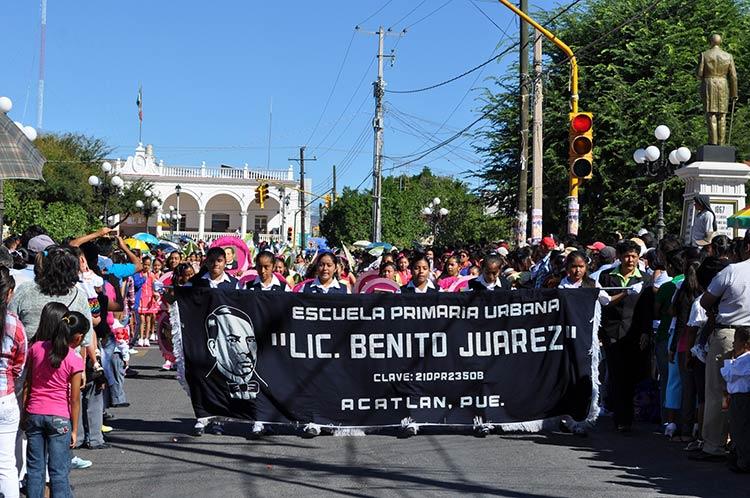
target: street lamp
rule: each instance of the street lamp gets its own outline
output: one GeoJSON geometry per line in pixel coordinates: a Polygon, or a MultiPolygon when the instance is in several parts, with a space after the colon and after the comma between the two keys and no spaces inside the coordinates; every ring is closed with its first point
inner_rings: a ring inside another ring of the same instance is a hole
{"type": "Polygon", "coordinates": [[[88,183],[93,187],[95,193],[102,197],[103,207],[103,211],[102,222],[108,224],[108,206],[110,197],[118,194],[120,189],[124,186],[124,180],[118,174],[117,168],[113,167],[111,163],[104,161],[101,166],[102,176],[101,178],[95,175],[91,175],[88,179],[88,183]]]}
{"type": "Polygon", "coordinates": [[[653,133],[660,146],[651,145],[644,149],[637,149],[633,155],[635,163],[645,165],[645,174],[660,181],[657,228],[657,239],[661,240],[664,235],[665,222],[664,217],[664,193],[667,181],[673,174],[675,169],[683,166],[691,157],[691,152],[688,148],[683,146],[671,151],[667,157],[665,154],[666,142],[671,135],[670,129],[665,125],[659,125],[653,133]]]}
{"type": "Polygon", "coordinates": [[[169,213],[162,214],[162,218],[169,223],[170,227],[171,236],[172,240],[174,236],[175,227],[179,222],[179,216],[174,206],[170,205],[169,208],[169,213]]]}
{"type": "Polygon", "coordinates": [[[441,201],[439,197],[435,197],[428,206],[424,207],[421,211],[422,216],[426,219],[430,226],[433,238],[433,245],[438,234],[439,225],[443,218],[445,218],[450,212],[446,207],[439,207],[441,201]]]}
{"type": "Polygon", "coordinates": [[[157,198],[153,197],[154,193],[150,190],[144,191],[145,201],[140,199],[135,202],[135,207],[142,213],[145,218],[146,228],[146,233],[149,233],[148,225],[148,221],[151,216],[158,210],[160,206],[160,202],[157,198]]]}
{"type": "Polygon", "coordinates": [[[176,200],[176,215],[177,213],[176,231],[179,232],[180,230],[180,223],[181,219],[180,212],[180,197],[181,187],[179,184],[175,186],[176,200]]]}

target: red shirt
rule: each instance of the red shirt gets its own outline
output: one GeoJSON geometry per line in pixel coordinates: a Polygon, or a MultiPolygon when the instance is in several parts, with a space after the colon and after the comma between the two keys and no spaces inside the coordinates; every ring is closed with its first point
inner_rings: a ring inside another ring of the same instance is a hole
{"type": "Polygon", "coordinates": [[[26,359],[27,347],[27,341],[24,327],[22,323],[14,313],[8,312],[5,319],[5,325],[0,344],[0,397],[15,393],[15,381],[20,375],[23,370],[26,359]]]}

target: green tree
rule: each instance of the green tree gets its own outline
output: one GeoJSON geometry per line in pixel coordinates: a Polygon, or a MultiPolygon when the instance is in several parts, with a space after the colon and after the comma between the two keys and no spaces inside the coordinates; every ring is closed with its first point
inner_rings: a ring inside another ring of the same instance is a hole
{"type": "MultiPolygon", "coordinates": [[[[40,136],[34,143],[47,160],[43,170],[44,181],[20,180],[9,180],[5,182],[5,221],[17,234],[34,224],[43,226],[55,240],[82,235],[101,226],[102,199],[95,195],[87,180],[90,175],[101,175],[101,165],[111,150],[103,140],[76,134],[46,134],[40,136]]],[[[152,184],[141,179],[131,183],[118,194],[110,199],[109,213],[124,215],[135,211],[135,203],[152,184]]]]}
{"type": "MultiPolygon", "coordinates": [[[[750,39],[745,35],[750,27],[749,3],[745,0],[662,0],[656,3],[652,0],[590,0],[582,10],[567,12],[552,22],[551,30],[574,49],[580,66],[580,110],[594,112],[594,179],[584,182],[580,192],[582,239],[600,238],[615,230],[627,232],[655,225],[659,184],[643,174],[643,167],[635,164],[631,156],[635,149],[654,143],[653,130],[658,124],[667,124],[672,132],[667,151],[682,145],[695,149],[708,141],[695,73],[699,53],[708,48],[707,39],[714,31],[723,35],[725,49],[734,55],[740,77],[740,99],[735,117],[732,141],[743,159],[750,154],[750,112],[744,104],[750,92],[750,39]]],[[[482,111],[490,113],[487,120],[490,126],[477,134],[477,148],[486,158],[488,166],[478,174],[482,184],[478,191],[489,204],[512,216],[517,204],[518,160],[517,75],[497,79],[484,96],[482,111]]],[[[544,226],[546,232],[560,233],[565,226],[568,167],[567,163],[569,94],[568,90],[569,64],[561,52],[548,44],[545,78],[544,226]]],[[[665,211],[668,232],[677,233],[680,225],[683,184],[674,177],[667,184],[665,211]]]]}
{"type": "MultiPolygon", "coordinates": [[[[442,246],[484,242],[507,237],[508,227],[504,220],[486,214],[481,199],[471,193],[465,183],[451,178],[436,176],[426,167],[422,172],[413,176],[386,177],[383,181],[383,239],[399,247],[409,247],[431,234],[431,228],[420,214],[422,209],[435,197],[441,198],[441,206],[451,211],[439,224],[435,245],[442,246]]],[[[321,221],[321,233],[333,244],[351,243],[357,240],[370,240],[372,227],[371,216],[372,196],[370,191],[357,192],[346,188],[342,195],[327,212],[321,221]]]]}

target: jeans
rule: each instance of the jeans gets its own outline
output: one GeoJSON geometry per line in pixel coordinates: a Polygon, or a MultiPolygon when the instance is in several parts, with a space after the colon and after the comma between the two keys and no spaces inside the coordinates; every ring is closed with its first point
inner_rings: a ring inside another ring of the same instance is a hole
{"type": "Polygon", "coordinates": [[[103,422],[103,390],[97,392],[94,382],[88,382],[82,390],[81,416],[79,417],[78,440],[75,445],[83,445],[98,446],[104,443],[103,435],[101,431],[101,427],[103,422]]]}
{"type": "Polygon", "coordinates": [[[105,397],[105,402],[107,406],[114,404],[121,404],[127,401],[124,390],[124,365],[122,357],[119,353],[115,353],[116,342],[114,337],[110,337],[101,349],[101,360],[107,381],[107,385],[105,397]]]}
{"type": "Polygon", "coordinates": [[[722,405],[726,384],[720,372],[723,362],[720,358],[729,351],[733,350],[734,329],[724,329],[716,328],[709,339],[709,348],[706,360],[705,375],[705,397],[704,416],[702,432],[704,439],[703,452],[715,455],[724,455],[728,434],[728,420],[727,413],[722,410],[722,405]]]}
{"type": "Polygon", "coordinates": [[[26,432],[28,440],[27,453],[27,498],[44,498],[45,486],[45,470],[48,461],[51,493],[55,498],[72,498],[69,477],[71,457],[70,445],[71,439],[71,423],[68,418],[46,415],[29,414],[26,426],[26,432]]]}
{"type": "Polygon", "coordinates": [[[15,393],[0,397],[0,496],[7,498],[17,498],[19,495],[19,488],[18,473],[16,467],[15,442],[19,423],[19,409],[15,393]]]}

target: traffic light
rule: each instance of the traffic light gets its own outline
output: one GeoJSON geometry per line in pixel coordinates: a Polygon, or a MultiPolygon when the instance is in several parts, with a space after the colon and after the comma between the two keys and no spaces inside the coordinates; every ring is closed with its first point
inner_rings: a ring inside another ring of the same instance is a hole
{"type": "Polygon", "coordinates": [[[293,238],[293,229],[292,227],[288,227],[287,232],[287,241],[291,242],[293,238]]]}
{"type": "Polygon", "coordinates": [[[326,209],[330,209],[331,205],[331,195],[329,194],[325,194],[324,198],[325,202],[325,205],[326,209]]]}
{"type": "Polygon", "coordinates": [[[268,190],[270,185],[266,184],[261,184],[256,188],[255,193],[255,200],[259,205],[262,210],[265,206],[265,202],[269,196],[268,190]]]}
{"type": "Polygon", "coordinates": [[[569,161],[570,175],[576,178],[591,179],[593,175],[593,114],[586,112],[569,113],[569,120],[570,124],[569,133],[569,161]]]}

